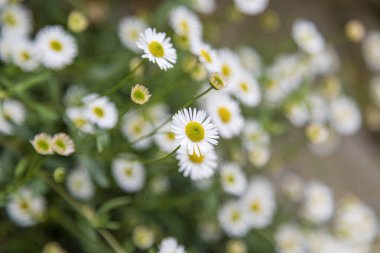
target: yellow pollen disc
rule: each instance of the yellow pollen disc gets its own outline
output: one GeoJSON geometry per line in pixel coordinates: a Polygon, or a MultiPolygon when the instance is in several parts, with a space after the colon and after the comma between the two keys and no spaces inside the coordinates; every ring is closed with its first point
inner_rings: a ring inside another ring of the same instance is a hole
{"type": "Polygon", "coordinates": [[[184,20],[183,20],[180,25],[183,30],[184,31],[186,32],[184,33],[188,33],[189,31],[189,27],[188,23],[184,20]]]}
{"type": "Polygon", "coordinates": [[[74,120],[74,125],[78,128],[80,128],[84,126],[87,122],[86,120],[82,118],[79,118],[74,120]]]}
{"type": "Polygon", "coordinates": [[[226,176],[226,180],[229,184],[233,184],[235,182],[235,178],[234,175],[230,174],[226,176]]]}
{"type": "Polygon", "coordinates": [[[227,123],[230,122],[231,118],[231,113],[227,108],[223,107],[219,107],[218,112],[218,114],[223,123],[227,123]]]}
{"type": "Polygon", "coordinates": [[[21,208],[19,209],[26,210],[30,207],[29,206],[28,202],[27,202],[23,200],[23,202],[22,200],[19,206],[21,208]]]}
{"type": "Polygon", "coordinates": [[[250,207],[252,211],[256,213],[261,211],[261,204],[257,201],[256,201],[252,203],[250,207]]]}
{"type": "Polygon", "coordinates": [[[192,155],[188,155],[190,160],[194,163],[199,164],[203,162],[205,158],[203,155],[198,156],[197,154],[193,153],[192,155]]]}
{"type": "Polygon", "coordinates": [[[209,63],[213,62],[212,61],[212,59],[209,53],[210,52],[208,52],[205,50],[201,50],[200,55],[209,63]]]}
{"type": "Polygon", "coordinates": [[[156,41],[152,41],[148,46],[148,48],[150,52],[154,57],[163,58],[164,56],[164,48],[161,43],[160,43],[156,41]]]}
{"type": "Polygon", "coordinates": [[[46,140],[38,140],[36,144],[37,144],[38,148],[42,150],[48,150],[50,145],[49,144],[46,140]]]}
{"type": "Polygon", "coordinates": [[[31,59],[31,57],[29,53],[25,51],[24,50],[21,54],[21,57],[23,61],[27,61],[31,59]]]}
{"type": "Polygon", "coordinates": [[[137,124],[133,126],[133,130],[136,134],[140,134],[142,132],[142,128],[137,124]]]}
{"type": "Polygon", "coordinates": [[[124,171],[125,175],[129,177],[133,175],[133,171],[132,168],[125,168],[124,171]]]}
{"type": "Polygon", "coordinates": [[[247,84],[248,83],[244,83],[244,82],[240,84],[240,88],[241,88],[243,92],[248,92],[249,88],[247,84]]]}
{"type": "Polygon", "coordinates": [[[95,107],[94,106],[93,111],[97,117],[102,118],[104,117],[105,113],[103,109],[104,108],[99,107],[95,107]]]}
{"type": "Polygon", "coordinates": [[[17,20],[14,15],[13,15],[10,13],[9,13],[5,15],[4,19],[4,23],[5,23],[9,26],[16,26],[17,24],[17,20]]]}
{"type": "Polygon", "coordinates": [[[231,215],[231,219],[234,221],[236,221],[240,220],[240,213],[238,212],[233,212],[231,215]]]}
{"type": "Polygon", "coordinates": [[[66,149],[66,145],[64,141],[59,139],[55,141],[55,145],[59,147],[59,148],[63,150],[66,149]]]}
{"type": "Polygon", "coordinates": [[[63,47],[62,43],[60,41],[56,40],[54,40],[54,39],[50,41],[50,45],[51,49],[52,49],[57,52],[58,52],[62,51],[63,47]]]}
{"type": "Polygon", "coordinates": [[[231,70],[229,66],[227,65],[223,65],[221,69],[222,73],[227,77],[229,77],[231,73],[231,70]]]}
{"type": "Polygon", "coordinates": [[[175,134],[171,132],[169,132],[166,134],[168,139],[173,140],[175,140],[175,134]]]}
{"type": "Polygon", "coordinates": [[[193,142],[199,142],[203,140],[205,136],[205,132],[204,128],[200,123],[193,121],[191,121],[186,125],[185,130],[186,136],[193,142]]]}

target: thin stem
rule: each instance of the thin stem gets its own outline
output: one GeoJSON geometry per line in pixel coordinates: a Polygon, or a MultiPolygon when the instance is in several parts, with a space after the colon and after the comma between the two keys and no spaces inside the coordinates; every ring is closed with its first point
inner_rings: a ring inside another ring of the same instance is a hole
{"type": "Polygon", "coordinates": [[[124,86],[125,84],[129,79],[134,72],[143,65],[144,61],[142,61],[133,69],[122,79],[115,85],[104,94],[107,96],[108,96],[114,93],[124,86]]]}
{"type": "Polygon", "coordinates": [[[24,81],[20,82],[11,88],[10,91],[11,94],[21,92],[33,87],[34,86],[38,84],[39,84],[43,83],[41,82],[47,79],[49,75],[46,73],[42,73],[24,81]]]}
{"type": "Polygon", "coordinates": [[[113,236],[110,232],[104,229],[97,229],[97,231],[112,248],[116,253],[125,253],[124,249],[122,247],[119,243],[113,236]]]}
{"type": "Polygon", "coordinates": [[[179,150],[181,146],[179,144],[175,149],[163,157],[156,159],[148,161],[142,162],[145,164],[149,164],[158,163],[170,157],[174,154],[179,150]]]}
{"type": "MultiPolygon", "coordinates": [[[[150,137],[154,135],[171,120],[172,117],[170,116],[169,118],[165,120],[165,121],[155,128],[149,133],[131,142],[131,144],[134,144],[142,140],[150,137]]],[[[189,106],[197,100],[209,92],[214,88],[211,87],[194,97],[187,102],[182,106],[181,106],[179,110],[183,109],[189,106]]]]}

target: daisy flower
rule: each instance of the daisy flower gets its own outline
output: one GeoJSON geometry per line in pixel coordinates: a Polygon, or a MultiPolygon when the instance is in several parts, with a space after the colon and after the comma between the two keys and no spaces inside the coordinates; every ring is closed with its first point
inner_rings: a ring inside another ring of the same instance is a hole
{"type": "Polygon", "coordinates": [[[191,0],[191,6],[197,11],[201,13],[208,14],[213,13],[216,7],[216,1],[214,0],[191,0]]]}
{"type": "Polygon", "coordinates": [[[2,33],[0,37],[0,58],[3,62],[8,63],[10,63],[13,59],[13,50],[15,46],[15,41],[22,41],[26,40],[25,36],[24,35],[6,34],[2,33]]]}
{"type": "Polygon", "coordinates": [[[77,128],[84,133],[93,133],[94,131],[94,127],[92,123],[90,122],[86,116],[85,111],[86,113],[86,109],[79,107],[68,107],[66,110],[66,114],[68,118],[74,125],[77,128]]]}
{"type": "Polygon", "coordinates": [[[124,115],[122,121],[121,129],[123,136],[131,142],[138,141],[132,145],[139,150],[148,148],[151,144],[153,139],[150,137],[142,139],[137,141],[137,140],[151,132],[153,128],[151,123],[140,113],[136,111],[130,111],[124,115]]]}
{"type": "Polygon", "coordinates": [[[263,70],[263,66],[261,57],[255,49],[248,47],[241,47],[238,52],[239,54],[240,60],[244,68],[248,71],[252,73],[256,77],[260,76],[263,70]]]}
{"type": "Polygon", "coordinates": [[[68,17],[67,24],[70,30],[76,33],[80,33],[87,29],[89,22],[86,16],[81,12],[75,10],[71,12],[68,17]]]}
{"type": "Polygon", "coordinates": [[[241,237],[247,234],[249,230],[248,219],[247,213],[245,211],[241,206],[239,202],[235,201],[231,201],[226,203],[219,209],[218,214],[218,220],[220,225],[227,235],[234,237],[241,237]]]}
{"type": "Polygon", "coordinates": [[[170,237],[163,239],[159,247],[159,249],[158,253],[184,253],[186,252],[184,246],[180,245],[177,241],[177,240],[171,237],[170,237]]]}
{"type": "Polygon", "coordinates": [[[142,225],[135,227],[133,230],[132,236],[132,240],[135,246],[140,249],[142,250],[146,250],[150,248],[154,244],[155,238],[154,230],[146,226],[140,226],[142,225]]]}
{"type": "Polygon", "coordinates": [[[294,127],[299,127],[304,126],[309,120],[310,114],[309,112],[307,103],[304,101],[292,101],[285,105],[285,114],[294,127]]]}
{"type": "Polygon", "coordinates": [[[189,177],[193,180],[198,180],[210,178],[214,173],[217,166],[217,156],[215,152],[211,151],[202,155],[198,155],[194,152],[192,155],[188,154],[187,150],[181,149],[177,151],[176,157],[179,162],[179,170],[185,177],[189,177]]]}
{"type": "Polygon", "coordinates": [[[256,106],[260,103],[261,99],[261,92],[259,86],[259,85],[254,77],[249,74],[245,71],[240,70],[236,76],[231,80],[230,84],[230,90],[241,103],[247,106],[252,107],[256,106]]]}
{"type": "Polygon", "coordinates": [[[75,150],[74,142],[73,141],[67,134],[63,133],[57,133],[59,134],[55,134],[52,139],[52,147],[54,151],[58,154],[63,156],[67,156],[73,153],[75,150]]]}
{"type": "Polygon", "coordinates": [[[6,5],[4,9],[0,12],[0,19],[2,31],[2,35],[7,34],[11,34],[20,36],[27,35],[31,32],[32,28],[32,18],[30,13],[28,9],[27,9],[21,5],[13,4],[15,5],[6,5]]]}
{"type": "Polygon", "coordinates": [[[234,0],[235,2],[235,4],[238,10],[245,14],[252,15],[258,14],[264,11],[265,10],[267,6],[269,1],[267,0],[234,0]]]}
{"type": "Polygon", "coordinates": [[[253,228],[263,228],[268,226],[271,224],[276,208],[275,196],[272,184],[265,178],[258,177],[250,183],[247,191],[242,198],[241,201],[242,206],[246,209],[246,211],[248,218],[248,224],[253,228]]]}
{"type": "Polygon", "coordinates": [[[77,45],[75,39],[69,34],[59,25],[53,26],[48,26],[44,28],[39,31],[36,37],[36,44],[41,58],[41,62],[45,67],[55,69],[61,69],[66,66],[71,64],[74,60],[78,53],[77,45]]]}
{"type": "Polygon", "coordinates": [[[118,114],[117,109],[114,103],[109,100],[108,97],[100,96],[96,94],[90,94],[83,99],[86,109],[85,115],[91,123],[96,124],[99,128],[106,129],[110,129],[114,127],[117,123],[118,119],[118,114]]]}
{"type": "Polygon", "coordinates": [[[95,188],[90,176],[88,172],[85,168],[81,167],[71,171],[67,177],[66,181],[66,185],[71,195],[77,199],[82,200],[84,201],[89,200],[93,197],[95,192],[95,188]]]}
{"type": "Polygon", "coordinates": [[[253,149],[258,146],[269,146],[270,144],[270,136],[263,128],[258,121],[249,119],[251,120],[246,121],[243,131],[243,142],[244,146],[248,149],[253,149]]]}
{"type": "Polygon", "coordinates": [[[213,72],[215,73],[212,73],[209,79],[209,84],[216,90],[220,90],[226,88],[228,85],[228,81],[226,77],[222,73],[218,72],[213,72]]]}
{"type": "Polygon", "coordinates": [[[44,133],[40,133],[40,134],[34,136],[33,140],[30,141],[37,153],[44,155],[54,154],[52,139],[50,136],[44,133]]]}
{"type": "Polygon", "coordinates": [[[372,31],[368,33],[368,35],[364,38],[363,45],[363,55],[366,62],[370,69],[374,71],[380,71],[380,31],[372,31]]]}
{"type": "Polygon", "coordinates": [[[140,49],[144,51],[142,58],[146,58],[150,61],[157,64],[159,68],[165,71],[173,67],[176,62],[177,58],[176,50],[173,47],[172,43],[170,42],[170,38],[167,38],[165,33],[156,32],[156,29],[152,28],[148,28],[139,34],[139,38],[136,44],[140,49]]]}
{"type": "Polygon", "coordinates": [[[37,69],[39,65],[39,61],[37,49],[36,48],[32,42],[26,40],[22,40],[14,45],[13,49],[11,54],[12,56],[13,63],[19,67],[24,71],[28,72],[33,71],[37,69]]]}
{"type": "Polygon", "coordinates": [[[199,59],[204,65],[209,72],[219,72],[221,71],[220,66],[220,60],[218,56],[217,51],[213,49],[207,44],[204,43],[200,41],[193,43],[191,50],[193,54],[197,55],[199,59]]]}
{"type": "Polygon", "coordinates": [[[269,147],[264,145],[259,145],[252,147],[248,148],[247,153],[249,161],[252,165],[258,168],[260,168],[264,166],[269,161],[271,152],[269,147]]]}
{"type": "Polygon", "coordinates": [[[114,178],[121,189],[127,192],[136,192],[142,189],[144,185],[145,181],[145,170],[142,164],[138,162],[134,162],[123,158],[120,158],[113,161],[112,166],[112,171],[114,178]]]}
{"type": "Polygon", "coordinates": [[[196,15],[185,6],[179,6],[170,11],[169,22],[171,26],[177,35],[185,37],[191,42],[196,40],[200,40],[202,36],[202,25],[200,21],[196,15]]]}
{"type": "Polygon", "coordinates": [[[16,100],[10,99],[4,99],[0,105],[0,131],[4,133],[9,135],[14,133],[14,125],[22,125],[24,122],[26,117],[26,113],[24,105],[20,102],[16,100]]]}
{"type": "Polygon", "coordinates": [[[318,123],[310,123],[306,128],[305,132],[307,137],[312,143],[316,143],[316,144],[325,142],[328,138],[329,134],[329,130],[322,124],[318,123]]]}
{"type": "Polygon", "coordinates": [[[225,164],[221,167],[220,174],[220,178],[222,187],[224,191],[230,194],[238,196],[242,195],[245,191],[247,186],[247,182],[246,177],[241,169],[235,164],[225,164]]]}
{"type": "Polygon", "coordinates": [[[239,58],[235,53],[228,49],[222,49],[217,51],[219,57],[220,65],[220,72],[229,80],[230,80],[236,76],[239,72],[239,71],[242,67],[241,63],[239,58]]]}
{"type": "Polygon", "coordinates": [[[36,224],[42,220],[46,209],[46,204],[45,200],[42,196],[34,194],[30,188],[24,187],[17,192],[12,195],[10,201],[7,203],[6,208],[7,213],[11,220],[19,226],[26,227],[32,226],[36,224]]]}
{"type": "Polygon", "coordinates": [[[171,128],[169,124],[167,124],[163,127],[162,127],[161,131],[154,135],[154,138],[155,142],[160,149],[161,150],[168,153],[172,151],[176,148],[176,142],[175,135],[172,131],[171,133],[171,128]]]}
{"type": "Polygon", "coordinates": [[[199,112],[195,109],[190,108],[181,110],[173,116],[172,125],[172,132],[176,135],[177,145],[181,145],[182,148],[186,149],[189,154],[191,155],[195,154],[199,156],[202,154],[203,155],[211,151],[217,143],[218,136],[218,132],[214,125],[209,117],[207,117],[206,112],[201,110],[199,112]]]}
{"type": "Polygon", "coordinates": [[[355,133],[360,129],[362,120],[361,114],[355,102],[349,97],[342,96],[332,100],[330,104],[330,120],[332,125],[337,132],[342,135],[351,135],[355,133]]]}
{"type": "Polygon", "coordinates": [[[242,117],[239,105],[233,100],[229,96],[220,94],[216,94],[207,98],[205,105],[205,108],[207,108],[208,113],[219,132],[221,137],[228,139],[238,135],[241,131],[244,125],[244,118],[242,117]]]}
{"type": "Polygon", "coordinates": [[[138,84],[137,84],[133,86],[131,90],[131,100],[137,104],[141,105],[146,103],[150,99],[151,95],[149,92],[149,91],[145,86],[138,84]]]}
{"type": "Polygon", "coordinates": [[[333,195],[329,187],[319,182],[311,182],[306,185],[304,190],[304,194],[305,198],[301,212],[304,218],[309,221],[316,224],[320,224],[326,222],[332,217],[334,209],[334,204],[333,195]]]}
{"type": "Polygon", "coordinates": [[[124,17],[120,22],[118,28],[118,34],[120,39],[124,46],[135,52],[136,52],[140,51],[136,44],[137,41],[141,32],[142,32],[146,29],[147,25],[142,19],[135,17],[124,17]]]}
{"type": "Polygon", "coordinates": [[[280,253],[305,253],[307,252],[306,248],[305,239],[301,230],[296,226],[292,224],[284,224],[279,227],[275,234],[275,242],[277,250],[280,253]]]}
{"type": "Polygon", "coordinates": [[[314,24],[310,21],[302,19],[297,19],[293,24],[292,31],[292,35],[294,40],[301,49],[308,53],[312,54],[316,54],[320,52],[324,49],[325,45],[324,39],[323,38],[316,28],[314,24]]]}

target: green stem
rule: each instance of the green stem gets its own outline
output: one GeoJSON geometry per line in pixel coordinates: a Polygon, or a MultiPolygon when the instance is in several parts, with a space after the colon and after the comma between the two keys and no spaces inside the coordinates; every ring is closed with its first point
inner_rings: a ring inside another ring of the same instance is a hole
{"type": "Polygon", "coordinates": [[[139,67],[143,65],[144,61],[142,61],[133,69],[122,79],[115,85],[104,94],[107,96],[109,96],[117,91],[124,86],[131,76],[139,67]]]}
{"type": "MultiPolygon", "coordinates": [[[[131,144],[134,144],[142,140],[150,137],[154,135],[172,119],[172,116],[171,116],[161,124],[155,128],[149,133],[131,142],[131,144]]],[[[181,106],[179,110],[183,109],[189,106],[197,100],[209,92],[214,88],[211,87],[199,94],[188,101],[182,106],[181,106]]]]}
{"type": "Polygon", "coordinates": [[[20,82],[11,88],[10,91],[11,94],[15,93],[19,93],[29,89],[38,84],[40,84],[47,79],[49,75],[47,73],[43,73],[38,75],[24,81],[20,82]]]}
{"type": "Polygon", "coordinates": [[[119,243],[113,236],[110,232],[104,229],[97,229],[97,231],[112,248],[116,253],[125,253],[124,249],[122,247],[119,243]]]}
{"type": "Polygon", "coordinates": [[[158,163],[170,157],[174,154],[179,150],[181,146],[179,144],[175,149],[163,157],[156,159],[148,161],[142,162],[145,164],[151,164],[158,163]]]}

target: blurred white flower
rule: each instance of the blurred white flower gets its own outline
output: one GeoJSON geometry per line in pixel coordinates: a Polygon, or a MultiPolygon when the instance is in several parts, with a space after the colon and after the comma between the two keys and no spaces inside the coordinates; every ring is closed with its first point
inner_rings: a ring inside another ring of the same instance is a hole
{"type": "Polygon", "coordinates": [[[247,234],[249,230],[248,217],[246,211],[242,207],[239,202],[235,201],[230,201],[224,204],[220,208],[218,212],[218,220],[220,225],[227,235],[233,237],[241,237],[247,234]]]}
{"type": "Polygon", "coordinates": [[[178,6],[171,10],[169,18],[169,23],[177,35],[182,36],[187,38],[191,45],[192,42],[201,40],[202,36],[202,31],[203,29],[202,24],[196,15],[190,10],[184,6],[178,6]]]}
{"type": "Polygon", "coordinates": [[[62,27],[58,25],[48,26],[41,29],[38,33],[36,37],[36,48],[37,46],[41,62],[45,67],[55,69],[61,69],[68,65],[72,64],[74,60],[78,53],[78,48],[74,37],[66,32],[62,27]]]}
{"type": "Polygon", "coordinates": [[[256,77],[260,76],[261,75],[263,70],[263,66],[261,58],[257,51],[255,49],[248,47],[241,47],[238,52],[240,57],[240,59],[242,64],[245,69],[250,72],[256,77]]]}
{"type": "Polygon", "coordinates": [[[140,113],[136,111],[130,110],[123,116],[121,129],[122,133],[130,142],[137,142],[132,145],[137,149],[142,150],[148,148],[152,142],[152,138],[150,137],[139,140],[142,137],[150,133],[153,128],[150,122],[140,113]]]}
{"type": "Polygon", "coordinates": [[[212,14],[210,13],[214,12],[216,5],[216,1],[214,0],[192,0],[190,1],[193,8],[197,11],[201,13],[208,14],[212,14]]]}
{"type": "Polygon", "coordinates": [[[315,26],[313,22],[303,19],[299,19],[293,22],[292,35],[294,40],[301,49],[308,53],[313,54],[321,53],[325,46],[324,39],[315,26]]]}
{"type": "Polygon", "coordinates": [[[112,164],[112,172],[115,180],[121,189],[127,192],[136,192],[141,190],[145,183],[145,171],[144,166],[140,163],[136,161],[131,161],[123,158],[119,158],[114,160],[112,164]]]}
{"type": "Polygon", "coordinates": [[[81,167],[75,169],[71,171],[67,177],[66,182],[66,183],[68,190],[73,197],[77,199],[86,201],[87,200],[91,199],[94,195],[95,191],[95,187],[90,176],[88,172],[85,168],[81,167]]]}
{"type": "Polygon", "coordinates": [[[268,0],[234,0],[236,5],[237,9],[243,13],[250,15],[255,15],[260,13],[264,11],[266,8],[269,2],[268,0]]]}
{"type": "Polygon", "coordinates": [[[247,72],[242,70],[240,70],[235,77],[231,79],[230,84],[230,89],[229,89],[241,103],[247,106],[252,107],[256,106],[260,103],[261,99],[261,93],[259,85],[254,77],[247,72]]]}
{"type": "Polygon", "coordinates": [[[81,131],[85,133],[93,133],[94,131],[94,126],[88,119],[85,114],[86,110],[85,108],[77,107],[67,107],[66,112],[66,114],[68,118],[74,125],[77,128],[81,131]]]}
{"type": "Polygon", "coordinates": [[[160,245],[159,244],[159,249],[158,253],[184,253],[186,252],[184,246],[180,245],[177,241],[177,240],[171,237],[169,237],[164,239],[163,239],[160,245]]]}
{"type": "Polygon", "coordinates": [[[108,97],[102,96],[95,94],[91,94],[83,98],[83,100],[86,109],[85,114],[87,118],[91,123],[96,124],[99,128],[106,129],[110,129],[114,127],[117,123],[118,119],[118,114],[117,109],[114,103],[110,101],[108,97]]]}
{"type": "Polygon", "coordinates": [[[330,104],[330,120],[332,125],[337,132],[342,135],[351,135],[356,133],[360,129],[361,125],[362,118],[359,109],[354,101],[348,97],[342,96],[332,100],[330,104]]]}
{"type": "Polygon", "coordinates": [[[380,32],[378,31],[372,31],[368,33],[363,42],[363,52],[364,58],[369,68],[374,71],[380,71],[380,32]]]}
{"type": "Polygon", "coordinates": [[[0,132],[2,132],[9,135],[14,134],[14,127],[15,125],[19,126],[23,124],[25,120],[26,116],[26,113],[24,105],[20,102],[16,100],[10,99],[6,99],[1,102],[0,103],[0,132]]]}
{"type": "Polygon", "coordinates": [[[2,31],[2,36],[9,34],[21,36],[19,35],[27,35],[31,32],[33,23],[32,18],[30,11],[23,6],[18,4],[11,5],[7,5],[1,10],[0,15],[0,20],[2,31]]]}
{"type": "Polygon", "coordinates": [[[36,70],[39,66],[39,58],[37,50],[33,42],[25,40],[20,40],[22,41],[15,42],[15,44],[13,48],[11,53],[14,64],[21,68],[23,71],[27,71],[28,72],[36,70]]]}
{"type": "Polygon", "coordinates": [[[277,251],[277,252],[282,253],[304,253],[308,252],[306,248],[305,241],[305,239],[301,230],[296,225],[292,224],[284,224],[279,227],[276,232],[275,236],[275,240],[277,251]]]}
{"type": "Polygon", "coordinates": [[[144,31],[146,29],[147,25],[143,20],[137,17],[126,17],[121,20],[118,27],[118,35],[120,39],[124,46],[135,52],[139,52],[139,49],[136,44],[136,43],[139,38],[140,33],[144,31]]]}
{"type": "Polygon", "coordinates": [[[199,57],[200,62],[202,62],[208,71],[212,73],[215,72],[220,72],[221,70],[221,63],[218,55],[216,50],[212,49],[209,45],[201,41],[197,41],[199,42],[194,42],[191,49],[192,53],[199,57]]]}
{"type": "Polygon", "coordinates": [[[224,191],[230,194],[238,196],[242,195],[245,191],[247,186],[247,182],[246,177],[241,169],[235,164],[223,164],[220,170],[220,178],[222,187],[224,191]]]}
{"type": "Polygon", "coordinates": [[[169,37],[166,37],[166,34],[161,32],[156,32],[156,28],[148,28],[139,34],[139,38],[136,44],[143,52],[142,58],[146,58],[150,61],[157,64],[159,68],[165,71],[172,68],[176,62],[177,58],[176,50],[174,49],[169,37]]]}

